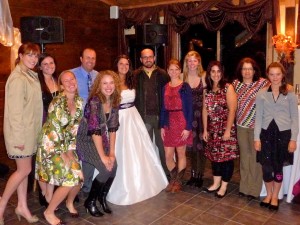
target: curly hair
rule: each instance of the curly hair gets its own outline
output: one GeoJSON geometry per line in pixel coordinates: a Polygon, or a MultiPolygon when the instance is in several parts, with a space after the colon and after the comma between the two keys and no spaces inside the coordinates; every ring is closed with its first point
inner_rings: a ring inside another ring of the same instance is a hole
{"type": "Polygon", "coordinates": [[[125,85],[130,89],[135,89],[136,85],[136,80],[133,74],[132,69],[132,64],[130,59],[127,55],[121,54],[123,55],[119,55],[114,62],[114,69],[118,74],[118,64],[121,58],[122,59],[126,59],[128,61],[129,65],[129,69],[126,75],[125,80],[125,85]]]}
{"type": "Polygon", "coordinates": [[[203,66],[202,65],[202,61],[201,57],[199,53],[195,51],[189,51],[186,55],[184,59],[183,68],[183,81],[185,81],[187,80],[189,71],[187,63],[188,63],[188,58],[191,57],[195,57],[199,62],[197,69],[198,75],[200,78],[204,72],[203,66]]]}
{"type": "Polygon", "coordinates": [[[273,62],[268,66],[266,71],[268,76],[267,76],[269,80],[269,73],[271,68],[279,68],[281,71],[283,75],[282,81],[281,82],[281,86],[279,88],[279,92],[284,95],[287,95],[289,90],[288,89],[288,85],[286,79],[286,71],[283,65],[279,62],[273,62]]]}
{"type": "Polygon", "coordinates": [[[218,66],[219,70],[220,68],[221,76],[219,83],[218,81],[218,86],[221,90],[222,89],[225,87],[226,81],[224,75],[224,68],[221,63],[220,61],[211,61],[208,66],[207,69],[207,74],[205,78],[205,79],[207,86],[207,90],[211,91],[213,88],[213,80],[211,78],[211,73],[210,75],[213,66],[218,66]]]}
{"type": "Polygon", "coordinates": [[[235,74],[236,79],[237,79],[241,82],[243,82],[242,71],[242,70],[244,63],[248,63],[252,65],[254,72],[253,78],[253,82],[258,81],[261,76],[261,71],[256,61],[251,58],[247,57],[244,58],[240,60],[236,69],[235,74]]]}
{"type": "Polygon", "coordinates": [[[103,93],[101,91],[101,82],[104,76],[110,76],[113,78],[115,86],[115,90],[114,91],[110,97],[110,99],[113,108],[117,108],[119,105],[121,101],[121,95],[120,80],[118,74],[111,70],[103,70],[105,71],[100,71],[97,75],[91,88],[91,89],[88,100],[96,96],[99,98],[102,103],[105,103],[107,100],[103,93]]]}

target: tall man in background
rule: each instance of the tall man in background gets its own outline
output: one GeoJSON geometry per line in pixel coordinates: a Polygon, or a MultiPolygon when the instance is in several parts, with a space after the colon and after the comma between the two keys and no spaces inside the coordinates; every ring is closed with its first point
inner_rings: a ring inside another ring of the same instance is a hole
{"type": "MultiPolygon", "coordinates": [[[[90,89],[92,84],[98,73],[94,68],[96,64],[96,52],[94,49],[90,48],[86,48],[81,52],[80,56],[81,66],[78,67],[71,70],[75,75],[78,83],[78,93],[80,97],[84,99],[83,110],[84,108],[88,98],[90,89]]],[[[82,162],[82,168],[84,175],[84,183],[82,189],[83,193],[87,195],[90,191],[92,183],[92,180],[94,172],[94,167],[89,164],[85,162],[82,162]]]]}
{"type": "Polygon", "coordinates": [[[165,70],[162,69],[155,65],[156,58],[152,49],[146,48],[141,51],[140,59],[142,66],[133,72],[137,81],[136,94],[135,105],[139,112],[146,126],[150,136],[153,141],[153,131],[155,136],[155,142],[158,148],[161,162],[163,168],[166,174],[170,173],[169,172],[166,165],[165,154],[163,144],[161,137],[159,126],[159,121],[161,105],[162,95],[162,90],[164,86],[168,83],[170,79],[165,70]]]}

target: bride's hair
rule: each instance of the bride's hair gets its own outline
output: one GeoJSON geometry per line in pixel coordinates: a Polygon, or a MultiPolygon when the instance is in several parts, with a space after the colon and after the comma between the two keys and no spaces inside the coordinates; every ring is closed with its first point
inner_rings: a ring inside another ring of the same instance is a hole
{"type": "Polygon", "coordinates": [[[116,59],[114,63],[114,67],[116,72],[118,73],[118,63],[120,60],[121,59],[126,59],[128,61],[129,65],[129,69],[126,75],[125,82],[126,86],[130,89],[135,89],[135,85],[136,83],[135,78],[132,72],[132,64],[130,59],[127,55],[121,54],[123,55],[119,55],[116,59]]]}

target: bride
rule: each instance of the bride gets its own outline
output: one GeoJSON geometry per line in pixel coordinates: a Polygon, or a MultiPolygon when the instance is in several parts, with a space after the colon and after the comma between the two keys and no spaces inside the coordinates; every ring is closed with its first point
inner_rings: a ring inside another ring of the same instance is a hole
{"type": "Polygon", "coordinates": [[[116,60],[116,64],[121,83],[122,92],[121,93],[122,98],[119,110],[119,117],[120,127],[116,134],[116,158],[118,165],[116,176],[107,196],[107,200],[113,204],[122,205],[130,205],[145,200],[154,196],[161,192],[167,186],[168,182],[158,157],[143,121],[134,104],[135,94],[134,83],[134,79],[129,68],[131,65],[130,59],[125,55],[121,55],[116,60]]]}

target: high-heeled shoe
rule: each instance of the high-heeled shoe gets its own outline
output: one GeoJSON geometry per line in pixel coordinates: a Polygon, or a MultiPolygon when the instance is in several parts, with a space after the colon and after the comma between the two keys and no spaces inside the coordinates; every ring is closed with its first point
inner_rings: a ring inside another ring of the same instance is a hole
{"type": "Polygon", "coordinates": [[[268,202],[261,201],[260,204],[261,207],[266,207],[267,209],[270,205],[271,200],[268,202]]]}
{"type": "Polygon", "coordinates": [[[215,195],[217,198],[222,198],[226,196],[227,194],[227,189],[223,195],[221,195],[216,192],[215,195]]]}
{"type": "Polygon", "coordinates": [[[221,186],[220,185],[217,189],[211,190],[210,190],[206,187],[203,188],[203,192],[209,193],[213,193],[219,191],[219,190],[221,186]]]}
{"type": "Polygon", "coordinates": [[[25,218],[17,209],[16,207],[15,212],[15,213],[19,221],[21,221],[21,217],[22,217],[27,220],[28,223],[35,223],[39,221],[39,218],[38,217],[34,215],[30,218],[25,218]]]}
{"type": "Polygon", "coordinates": [[[277,205],[273,205],[270,203],[268,208],[270,209],[268,210],[273,210],[277,211],[279,208],[279,202],[277,199],[277,205]]]}

